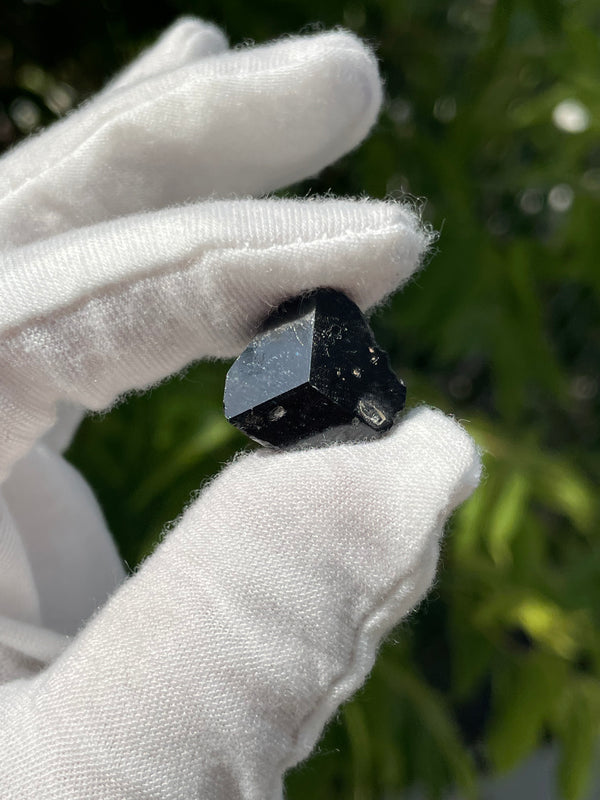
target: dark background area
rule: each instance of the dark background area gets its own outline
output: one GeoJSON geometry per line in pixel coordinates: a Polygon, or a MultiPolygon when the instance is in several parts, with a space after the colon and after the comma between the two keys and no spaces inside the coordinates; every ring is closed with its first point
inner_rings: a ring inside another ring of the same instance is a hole
{"type": "MultiPolygon", "coordinates": [[[[315,756],[288,778],[289,798],[391,798],[416,781],[431,798],[453,785],[466,797],[477,796],[477,775],[508,770],[545,742],[555,741],[561,753],[556,781],[564,798],[581,798],[597,754],[600,713],[600,581],[599,486],[600,240],[600,6],[590,0],[458,0],[270,1],[88,2],[5,2],[0,9],[0,144],[5,148],[81,103],[179,15],[194,14],[223,26],[233,45],[340,25],[354,30],[375,46],[386,83],[386,107],[369,141],[314,179],[286,191],[423,198],[424,215],[441,234],[429,267],[372,320],[376,334],[409,386],[409,404],[433,403],[460,419],[486,451],[486,478],[475,496],[456,514],[448,530],[439,576],[431,596],[384,647],[368,685],[332,722],[315,756]]],[[[127,563],[133,568],[154,546],[165,523],[177,516],[192,493],[246,442],[222,419],[221,400],[226,364],[197,365],[142,396],[132,396],[108,414],[85,420],[68,455],[93,484],[127,563]]]]}

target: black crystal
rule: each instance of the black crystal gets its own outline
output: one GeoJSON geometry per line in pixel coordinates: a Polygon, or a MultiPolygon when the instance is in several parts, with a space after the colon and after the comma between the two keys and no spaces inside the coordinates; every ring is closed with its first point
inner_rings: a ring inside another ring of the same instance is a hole
{"type": "Polygon", "coordinates": [[[278,447],[286,447],[314,437],[317,443],[333,440],[370,438],[389,429],[405,404],[406,386],[392,372],[387,354],[377,346],[372,331],[358,306],[342,293],[332,289],[321,289],[285,302],[267,320],[260,331],[230,368],[226,378],[224,397],[225,416],[230,422],[256,441],[278,447]]]}

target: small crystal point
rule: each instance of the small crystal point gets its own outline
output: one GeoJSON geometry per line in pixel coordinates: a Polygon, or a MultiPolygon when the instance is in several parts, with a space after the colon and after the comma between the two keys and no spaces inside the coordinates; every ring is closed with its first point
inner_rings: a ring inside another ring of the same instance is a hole
{"type": "Polygon", "coordinates": [[[387,354],[378,347],[368,323],[359,308],[341,292],[331,289],[321,289],[285,302],[268,318],[260,331],[230,368],[225,382],[224,413],[229,422],[260,443],[278,447],[286,447],[309,440],[318,444],[336,440],[358,440],[372,437],[389,429],[404,406],[406,394],[405,384],[392,373],[387,354]]]}

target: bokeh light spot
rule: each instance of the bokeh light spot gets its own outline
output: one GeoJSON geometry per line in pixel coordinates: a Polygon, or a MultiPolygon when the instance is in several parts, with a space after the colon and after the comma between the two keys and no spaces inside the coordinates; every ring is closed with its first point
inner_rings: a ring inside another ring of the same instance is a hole
{"type": "Polygon", "coordinates": [[[590,115],[588,109],[582,103],[577,100],[570,98],[558,103],[553,110],[552,115],[552,120],[556,127],[566,132],[573,133],[579,133],[584,131],[589,127],[590,121],[590,115]]]}
{"type": "Polygon", "coordinates": [[[543,208],[544,202],[544,195],[539,189],[533,188],[527,188],[519,195],[518,202],[519,206],[524,213],[530,215],[534,215],[540,213],[543,208]]]}
{"type": "Polygon", "coordinates": [[[555,186],[551,189],[548,195],[548,202],[551,208],[558,213],[564,213],[568,211],[573,203],[574,193],[570,185],[563,183],[555,186]]]}
{"type": "Polygon", "coordinates": [[[455,98],[451,96],[438,97],[434,104],[433,113],[435,118],[444,123],[451,122],[456,116],[457,110],[457,106],[455,98]]]}
{"type": "Polygon", "coordinates": [[[21,132],[28,133],[32,131],[39,125],[41,118],[41,113],[39,107],[32,101],[25,97],[21,97],[14,100],[9,107],[9,114],[15,124],[21,132]]]}

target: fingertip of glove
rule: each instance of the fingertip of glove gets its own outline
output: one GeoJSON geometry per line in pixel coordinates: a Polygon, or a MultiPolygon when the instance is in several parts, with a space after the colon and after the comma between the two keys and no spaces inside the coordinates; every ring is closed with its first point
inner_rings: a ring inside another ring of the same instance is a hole
{"type": "Polygon", "coordinates": [[[227,38],[221,29],[213,23],[202,20],[196,17],[186,15],[179,18],[167,29],[161,37],[163,41],[169,40],[170,46],[177,46],[187,51],[190,61],[194,54],[199,58],[219,53],[227,49],[228,45],[227,38]]]}
{"type": "Polygon", "coordinates": [[[228,48],[228,42],[222,31],[215,25],[190,16],[185,16],[178,19],[160,35],[156,41],[107,85],[105,93],[109,95],[117,90],[126,89],[151,79],[194,64],[208,57],[221,53],[228,48]]]}
{"type": "Polygon", "coordinates": [[[388,239],[387,258],[383,261],[379,260],[378,275],[372,274],[369,279],[360,286],[360,297],[353,298],[363,310],[373,311],[384,303],[392,293],[405,283],[425,265],[430,248],[438,236],[430,225],[424,223],[419,205],[405,198],[400,201],[394,200],[379,201],[378,205],[381,211],[380,226],[381,235],[388,239]]]}
{"type": "Polygon", "coordinates": [[[158,53],[165,51],[173,52],[177,55],[182,65],[226,50],[228,46],[227,38],[221,29],[211,22],[206,22],[196,17],[186,15],[177,19],[172,25],[163,32],[154,45],[154,50],[158,53]]]}
{"type": "Polygon", "coordinates": [[[353,111],[357,127],[355,133],[357,137],[357,143],[363,139],[376,120],[381,107],[383,95],[381,78],[376,57],[373,51],[366,43],[353,33],[344,29],[337,29],[326,34],[321,34],[323,63],[329,63],[329,69],[338,86],[339,98],[349,111],[353,111]]]}
{"type": "Polygon", "coordinates": [[[373,52],[360,38],[346,30],[336,30],[308,35],[288,37],[247,51],[263,84],[271,81],[276,85],[289,86],[290,74],[297,73],[296,85],[303,85],[303,94],[310,102],[304,104],[302,121],[304,138],[312,144],[313,173],[357,146],[367,134],[377,118],[382,102],[382,84],[377,62],[373,52]]]}
{"type": "Polygon", "coordinates": [[[402,453],[413,451],[420,454],[423,463],[427,465],[431,483],[446,486],[448,501],[447,508],[448,514],[468,498],[479,484],[482,469],[480,449],[464,427],[454,418],[437,409],[426,406],[419,406],[410,411],[396,431],[398,455],[402,459],[402,453]]]}

